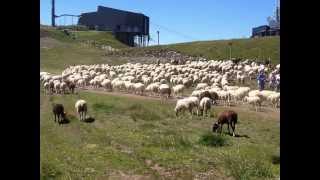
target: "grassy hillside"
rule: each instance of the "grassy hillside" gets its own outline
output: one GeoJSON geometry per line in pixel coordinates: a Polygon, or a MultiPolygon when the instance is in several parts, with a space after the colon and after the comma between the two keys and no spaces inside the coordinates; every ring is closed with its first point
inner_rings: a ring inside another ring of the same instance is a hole
{"type": "Polygon", "coordinates": [[[184,43],[160,46],[154,46],[143,48],[130,48],[114,38],[110,32],[88,31],[74,31],[72,36],[67,36],[63,31],[50,28],[40,28],[40,42],[41,46],[40,50],[41,64],[41,70],[56,73],[62,70],[69,65],[78,64],[91,64],[98,63],[121,64],[129,61],[121,57],[107,56],[105,51],[103,50],[91,47],[84,47],[82,43],[89,40],[93,41],[94,40],[97,45],[108,45],[121,50],[127,51],[131,54],[143,55],[146,50],[153,50],[157,51],[161,49],[175,50],[184,54],[195,56],[203,56],[209,59],[226,59],[229,55],[229,50],[228,43],[232,41],[232,57],[253,58],[257,58],[264,59],[270,57],[273,63],[280,63],[280,41],[279,37],[270,37],[255,39],[240,39],[230,40],[208,41],[184,43]],[[72,38],[73,34],[76,38],[72,38]]]}
{"type": "MultiPolygon", "coordinates": [[[[233,107],[239,114],[239,123],[236,128],[236,133],[243,137],[231,137],[227,135],[217,136],[211,135],[210,130],[213,121],[213,117],[203,119],[186,115],[176,118],[173,111],[174,103],[161,103],[160,101],[137,98],[113,96],[86,92],[82,92],[78,95],[65,95],[45,96],[42,91],[40,95],[41,159],[41,179],[119,179],[119,176],[126,176],[122,179],[133,179],[138,176],[142,176],[148,179],[161,179],[160,177],[167,179],[194,179],[201,176],[213,179],[224,179],[231,176],[231,179],[266,179],[272,177],[279,177],[279,159],[280,127],[278,114],[267,112],[258,113],[244,109],[233,107]],[[79,122],[74,109],[74,104],[79,97],[88,101],[88,111],[91,116],[95,117],[95,121],[91,123],[79,122]],[[71,123],[60,125],[54,123],[51,108],[51,103],[63,103],[71,123]]],[[[216,106],[210,116],[215,115],[226,108],[216,106]]],[[[223,130],[227,131],[226,125],[223,130]]]]}
{"type": "Polygon", "coordinates": [[[69,65],[78,64],[91,64],[98,63],[121,64],[124,62],[122,59],[105,56],[105,51],[100,49],[91,47],[83,46],[82,42],[89,40],[95,40],[97,44],[104,45],[108,45],[114,48],[123,48],[128,47],[114,38],[110,32],[85,31],[79,32],[73,32],[76,38],[74,40],[71,36],[67,36],[63,31],[52,29],[48,29],[40,28],[40,67],[41,71],[46,71],[54,73],[61,73],[61,71],[69,65]]]}
{"type": "Polygon", "coordinates": [[[168,48],[190,55],[197,56],[201,55],[207,58],[212,59],[222,59],[229,58],[229,43],[232,42],[232,57],[251,58],[268,59],[266,58],[270,57],[273,63],[280,63],[280,37],[264,37],[266,38],[244,39],[225,40],[211,41],[206,41],[186,43],[176,44],[163,46],[164,48],[168,48]]]}
{"type": "Polygon", "coordinates": [[[67,36],[62,30],[58,30],[50,28],[40,28],[40,38],[43,37],[51,37],[51,38],[65,42],[75,43],[82,42],[86,40],[90,40],[94,41],[98,44],[103,45],[108,45],[113,47],[119,49],[127,47],[126,45],[122,43],[115,39],[111,32],[93,31],[70,31],[71,35],[72,36],[67,36]],[[75,39],[72,38],[73,35],[75,35],[75,39]]]}
{"type": "MultiPolygon", "coordinates": [[[[232,57],[239,58],[244,58],[257,59],[257,61],[264,60],[271,58],[272,63],[280,63],[280,37],[263,37],[265,38],[245,39],[222,40],[210,41],[204,41],[184,43],[156,46],[152,46],[144,48],[139,49],[135,50],[141,53],[152,50],[156,51],[161,49],[172,50],[179,52],[183,54],[194,56],[200,56],[204,57],[208,59],[218,59],[220,60],[229,58],[229,43],[232,42],[232,57]]],[[[134,51],[131,47],[128,51],[134,51]]]]}

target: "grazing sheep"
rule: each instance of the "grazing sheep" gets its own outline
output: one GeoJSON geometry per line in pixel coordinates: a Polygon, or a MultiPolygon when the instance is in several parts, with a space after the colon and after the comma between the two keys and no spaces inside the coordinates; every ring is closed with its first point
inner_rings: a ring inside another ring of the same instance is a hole
{"type": "Polygon", "coordinates": [[[175,113],[177,117],[178,115],[178,113],[185,110],[189,110],[189,111],[192,116],[192,108],[191,101],[188,100],[190,99],[185,98],[187,99],[181,99],[177,101],[176,105],[174,111],[175,109],[175,113]]]}
{"type": "Polygon", "coordinates": [[[188,97],[188,101],[190,101],[191,107],[193,112],[194,107],[195,109],[196,107],[197,113],[198,116],[199,114],[199,107],[200,101],[198,97],[188,97]]]}
{"type": "Polygon", "coordinates": [[[55,123],[57,118],[58,118],[58,122],[59,124],[65,119],[65,115],[66,113],[64,112],[64,108],[62,104],[52,104],[53,111],[52,109],[54,116],[54,121],[55,123]]]}
{"type": "Polygon", "coordinates": [[[75,108],[77,112],[79,115],[80,121],[83,121],[85,119],[87,111],[87,102],[84,100],[80,100],[82,99],[78,100],[75,104],[75,108]]]}
{"type": "Polygon", "coordinates": [[[235,136],[235,124],[237,123],[238,117],[237,113],[231,110],[226,110],[219,114],[218,118],[216,123],[213,124],[212,130],[213,132],[217,132],[218,128],[220,129],[220,133],[222,133],[222,128],[224,124],[228,124],[228,131],[230,135],[230,131],[229,126],[230,124],[233,132],[232,135],[235,136]]]}
{"type": "Polygon", "coordinates": [[[167,95],[166,98],[169,98],[171,94],[171,90],[169,86],[170,85],[165,84],[161,84],[159,87],[160,96],[163,97],[165,95],[167,95]]]}
{"type": "Polygon", "coordinates": [[[181,84],[179,84],[177,85],[172,88],[173,90],[173,92],[175,96],[179,95],[183,95],[182,94],[185,88],[185,86],[181,84]]]}
{"type": "Polygon", "coordinates": [[[255,107],[256,111],[258,111],[258,107],[261,107],[262,100],[257,96],[247,96],[245,97],[244,98],[244,102],[248,102],[248,103],[253,105],[255,107]]]}
{"type": "Polygon", "coordinates": [[[207,115],[207,111],[210,110],[211,107],[213,103],[213,100],[207,97],[203,97],[200,101],[199,108],[202,116],[203,115],[205,114],[203,113],[204,111],[206,116],[207,115]]]}

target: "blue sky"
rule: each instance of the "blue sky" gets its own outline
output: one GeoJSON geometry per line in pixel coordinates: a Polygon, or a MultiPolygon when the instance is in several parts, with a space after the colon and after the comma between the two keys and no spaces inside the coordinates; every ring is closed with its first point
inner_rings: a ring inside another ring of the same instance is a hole
{"type": "MultiPolygon", "coordinates": [[[[157,40],[157,35],[156,31],[160,30],[160,44],[165,44],[195,41],[209,40],[226,39],[250,37],[252,27],[267,24],[267,17],[273,15],[276,1],[274,0],[185,0],[98,0],[56,0],[56,14],[80,14],[86,12],[92,12],[97,10],[97,6],[100,5],[118,9],[142,13],[150,17],[150,34],[152,39],[157,40]]],[[[51,0],[40,0],[40,19],[42,24],[51,24],[51,0]]],[[[56,20],[57,23],[64,24],[64,18],[60,18],[60,20],[56,20]]],[[[66,24],[71,24],[71,18],[66,18],[66,24]]],[[[150,40],[150,45],[156,43],[150,40]]],[[[75,18],[72,22],[76,22],[75,18]]]]}

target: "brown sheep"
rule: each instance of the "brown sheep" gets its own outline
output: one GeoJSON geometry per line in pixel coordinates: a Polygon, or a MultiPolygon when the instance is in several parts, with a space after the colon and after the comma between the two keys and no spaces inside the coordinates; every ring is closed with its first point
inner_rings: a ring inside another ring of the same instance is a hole
{"type": "Polygon", "coordinates": [[[206,90],[205,92],[204,90],[204,92],[200,94],[199,100],[200,100],[201,102],[202,98],[206,97],[211,99],[212,100],[212,104],[216,104],[218,102],[216,101],[219,97],[218,94],[215,92],[210,93],[210,92],[206,90]]]}
{"type": "Polygon", "coordinates": [[[238,117],[237,113],[231,110],[227,110],[219,114],[218,118],[216,123],[213,124],[212,130],[213,132],[217,132],[218,128],[220,129],[220,133],[222,133],[222,130],[223,124],[228,124],[228,131],[230,135],[230,131],[229,126],[230,124],[233,132],[233,134],[231,135],[235,136],[235,125],[237,122],[238,117]]]}

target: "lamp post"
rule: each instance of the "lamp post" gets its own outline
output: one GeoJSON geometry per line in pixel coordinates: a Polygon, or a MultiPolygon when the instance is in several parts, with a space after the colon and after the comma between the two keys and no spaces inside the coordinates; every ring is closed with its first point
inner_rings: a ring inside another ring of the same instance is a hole
{"type": "Polygon", "coordinates": [[[232,42],[230,42],[228,43],[229,47],[229,57],[230,61],[232,56],[231,55],[232,51],[231,53],[232,49],[232,42]]]}
{"type": "Polygon", "coordinates": [[[157,31],[158,39],[158,46],[159,44],[159,31],[157,31]]]}

